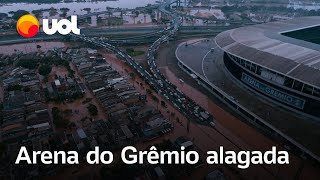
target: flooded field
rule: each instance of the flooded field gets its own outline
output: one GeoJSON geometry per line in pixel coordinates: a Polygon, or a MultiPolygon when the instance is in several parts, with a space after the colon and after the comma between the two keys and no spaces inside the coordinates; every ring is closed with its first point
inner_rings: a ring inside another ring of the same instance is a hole
{"type": "Polygon", "coordinates": [[[10,45],[0,46],[0,54],[9,55],[11,55],[17,53],[28,53],[40,51],[45,52],[49,50],[51,50],[55,48],[61,48],[65,47],[65,44],[61,42],[39,42],[35,43],[29,43],[10,45]],[[41,46],[41,48],[37,48],[37,44],[41,46]]]}

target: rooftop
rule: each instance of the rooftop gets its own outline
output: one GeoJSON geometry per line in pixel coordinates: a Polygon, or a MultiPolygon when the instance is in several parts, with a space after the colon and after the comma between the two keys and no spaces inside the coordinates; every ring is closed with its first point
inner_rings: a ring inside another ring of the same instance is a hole
{"type": "Polygon", "coordinates": [[[285,76],[298,80],[310,85],[320,87],[320,45],[282,35],[284,33],[297,30],[319,26],[320,24],[320,17],[304,17],[290,20],[274,22],[244,27],[226,31],[218,35],[216,39],[217,44],[225,51],[229,53],[265,67],[285,76]]]}

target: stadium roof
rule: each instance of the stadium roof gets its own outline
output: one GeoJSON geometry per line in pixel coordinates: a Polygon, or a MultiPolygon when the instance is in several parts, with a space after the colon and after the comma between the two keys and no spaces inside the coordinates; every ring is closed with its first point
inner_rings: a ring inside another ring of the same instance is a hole
{"type": "Polygon", "coordinates": [[[223,32],[216,37],[217,44],[225,51],[231,54],[242,58],[292,78],[314,86],[320,87],[320,45],[305,41],[288,37],[281,34],[283,33],[311,27],[320,26],[320,17],[304,17],[290,20],[273,22],[251,26],[243,27],[223,32]]]}

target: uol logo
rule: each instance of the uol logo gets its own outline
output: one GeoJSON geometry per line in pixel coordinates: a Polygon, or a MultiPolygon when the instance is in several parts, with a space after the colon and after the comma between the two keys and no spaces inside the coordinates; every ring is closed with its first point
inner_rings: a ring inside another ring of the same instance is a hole
{"type": "MultiPolygon", "coordinates": [[[[62,35],[66,35],[70,33],[71,32],[78,35],[80,34],[80,30],[77,26],[77,16],[71,16],[71,21],[67,20],[68,19],[63,19],[59,21],[56,19],[52,19],[51,29],[49,26],[49,20],[47,19],[43,19],[43,31],[48,35],[52,35],[56,33],[57,31],[62,35]]],[[[19,19],[16,25],[17,30],[20,35],[27,38],[30,38],[34,36],[39,32],[40,26],[38,19],[34,16],[29,14],[21,17],[19,19]]]]}

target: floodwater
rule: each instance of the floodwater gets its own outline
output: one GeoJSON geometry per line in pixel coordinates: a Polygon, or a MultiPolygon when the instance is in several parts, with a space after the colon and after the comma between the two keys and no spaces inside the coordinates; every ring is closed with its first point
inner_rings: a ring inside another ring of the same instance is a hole
{"type": "Polygon", "coordinates": [[[313,10],[319,10],[320,8],[320,3],[312,2],[314,3],[307,3],[309,4],[302,2],[304,1],[290,0],[289,1],[289,3],[287,7],[290,8],[298,9],[313,10]]]}
{"type": "Polygon", "coordinates": [[[25,43],[21,44],[9,45],[0,46],[0,54],[9,55],[11,55],[17,53],[27,53],[36,52],[40,50],[43,52],[54,49],[55,48],[61,48],[65,47],[65,44],[61,42],[38,42],[36,43],[25,43]],[[40,45],[41,47],[39,50],[36,45],[40,45]]]}
{"type": "Polygon", "coordinates": [[[119,0],[115,1],[104,1],[91,2],[89,1],[85,2],[81,2],[59,3],[55,3],[51,4],[47,3],[43,4],[37,3],[0,3],[0,12],[5,13],[7,13],[11,11],[24,10],[28,11],[30,12],[34,10],[47,9],[53,8],[58,10],[58,11],[62,8],[66,8],[70,9],[67,14],[68,15],[76,14],[77,15],[82,15],[87,13],[88,12],[82,9],[87,8],[91,8],[91,12],[97,12],[106,11],[106,7],[117,8],[128,8],[130,9],[138,7],[143,7],[149,4],[155,4],[157,0],[119,0]]]}
{"type": "MultiPolygon", "coordinates": [[[[148,95],[148,103],[159,110],[167,119],[173,123],[174,127],[174,131],[163,136],[157,139],[150,142],[134,145],[139,149],[144,149],[149,145],[160,142],[164,139],[169,139],[174,140],[179,137],[182,136],[188,137],[190,139],[196,144],[197,150],[200,154],[200,158],[205,162],[205,157],[206,151],[211,150],[218,150],[219,146],[223,145],[226,149],[231,150],[238,151],[240,147],[246,149],[250,149],[247,143],[219,124],[217,124],[217,129],[213,129],[212,127],[202,126],[192,123],[190,125],[190,132],[187,131],[187,124],[188,120],[178,111],[165,99],[158,95],[156,92],[152,91],[154,95],[158,97],[158,99],[164,101],[168,105],[167,109],[163,108],[159,103],[155,103],[148,95]],[[169,115],[174,112],[174,116],[169,115]]],[[[201,106],[208,108],[209,106],[207,97],[196,90],[187,84],[182,84],[166,66],[166,75],[169,75],[169,79],[180,89],[188,95],[192,96],[199,101],[201,106]]],[[[129,73],[132,69],[114,56],[106,53],[102,53],[109,62],[113,65],[111,66],[125,76],[127,70],[129,73]]],[[[257,167],[251,168],[245,171],[241,172],[244,177],[254,176],[257,174],[261,174],[267,178],[271,178],[271,174],[277,172],[277,168],[272,169],[270,166],[268,169],[271,173],[264,169],[266,167],[258,166],[257,167]]],[[[134,81],[142,83],[144,88],[150,88],[143,80],[138,77],[134,81]]],[[[235,172],[228,172],[228,169],[224,167],[221,167],[228,176],[230,176],[235,172]]],[[[200,173],[203,177],[205,169],[202,169],[200,173]]],[[[224,114],[225,118],[229,118],[230,115],[224,114]]],[[[185,179],[195,179],[195,177],[189,177],[185,179]]],[[[206,166],[208,168],[215,168],[217,167],[211,166],[212,167],[206,166]]],[[[139,87],[136,83],[134,87],[139,87]]],[[[142,89],[142,93],[146,90],[142,89]]]]}

